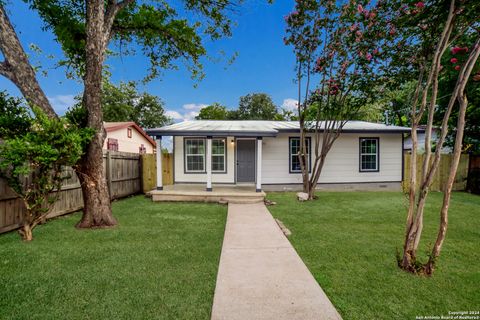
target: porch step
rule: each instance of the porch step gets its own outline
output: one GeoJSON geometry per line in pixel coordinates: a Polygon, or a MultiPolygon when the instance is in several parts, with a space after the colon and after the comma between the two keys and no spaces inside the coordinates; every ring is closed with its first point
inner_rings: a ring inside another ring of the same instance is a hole
{"type": "Polygon", "coordinates": [[[210,192],[204,191],[196,191],[170,190],[163,190],[159,191],[155,190],[150,192],[153,202],[166,201],[176,202],[180,201],[185,202],[205,202],[228,203],[254,203],[263,202],[266,193],[262,192],[228,191],[215,191],[210,192]]]}

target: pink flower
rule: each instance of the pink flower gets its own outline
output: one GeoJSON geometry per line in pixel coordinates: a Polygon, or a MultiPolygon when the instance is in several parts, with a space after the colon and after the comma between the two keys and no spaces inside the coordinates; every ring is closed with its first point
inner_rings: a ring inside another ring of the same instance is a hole
{"type": "Polygon", "coordinates": [[[358,13],[362,13],[363,11],[363,7],[360,3],[357,7],[357,9],[358,13]]]}
{"type": "Polygon", "coordinates": [[[420,1],[421,2],[417,2],[415,5],[417,8],[422,9],[426,6],[425,5],[424,2],[420,1]]]}
{"type": "Polygon", "coordinates": [[[372,57],[373,56],[369,53],[366,54],[366,59],[369,61],[371,61],[372,57]]]}
{"type": "Polygon", "coordinates": [[[372,55],[378,55],[379,53],[379,49],[377,48],[375,49],[374,49],[372,53],[374,54],[372,55]]]}
{"type": "Polygon", "coordinates": [[[357,29],[357,27],[356,23],[354,24],[349,27],[350,31],[352,31],[352,32],[357,29]]]}
{"type": "Polygon", "coordinates": [[[451,57],[450,62],[454,64],[458,62],[458,59],[456,58],[452,58],[451,57]]]}
{"type": "Polygon", "coordinates": [[[461,70],[460,69],[460,65],[456,65],[454,69],[457,71],[461,70]]]}
{"type": "Polygon", "coordinates": [[[454,47],[451,49],[451,53],[455,55],[456,54],[462,51],[463,49],[459,47],[454,47]]]}

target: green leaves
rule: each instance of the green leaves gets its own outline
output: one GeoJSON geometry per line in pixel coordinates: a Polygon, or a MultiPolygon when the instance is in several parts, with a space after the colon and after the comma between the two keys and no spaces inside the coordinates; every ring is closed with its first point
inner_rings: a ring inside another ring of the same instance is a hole
{"type": "MultiPolygon", "coordinates": [[[[0,176],[6,179],[8,183],[18,194],[27,196],[34,191],[44,195],[51,191],[60,181],[57,176],[63,166],[74,166],[82,155],[85,147],[93,136],[91,129],[80,129],[62,119],[52,119],[46,116],[39,108],[33,107],[33,114],[28,113],[26,106],[20,104],[8,109],[9,113],[2,112],[0,116],[0,122],[11,121],[11,124],[18,124],[18,127],[2,127],[0,149],[0,176]],[[24,180],[27,175],[32,175],[26,184],[24,180]]],[[[4,96],[0,99],[0,104],[11,104],[12,99],[4,96]]]]}
{"type": "MultiPolygon", "coordinates": [[[[150,65],[148,72],[144,80],[148,81],[160,76],[165,69],[176,69],[181,62],[191,73],[193,78],[199,80],[203,78],[203,67],[200,61],[201,57],[208,54],[203,43],[207,37],[214,40],[231,35],[232,22],[229,17],[230,12],[235,6],[237,1],[225,0],[185,0],[181,4],[177,1],[149,0],[151,1],[135,1],[120,10],[114,20],[111,30],[105,30],[109,43],[110,54],[134,55],[140,53],[149,59],[150,65]]],[[[24,0],[33,9],[37,10],[45,23],[45,29],[53,31],[68,60],[60,61],[60,65],[73,68],[78,76],[82,76],[84,72],[86,35],[85,28],[85,0],[24,0]]],[[[108,12],[116,2],[105,1],[105,11],[108,12]]]]}
{"type": "Polygon", "coordinates": [[[18,135],[23,134],[30,128],[31,124],[31,120],[29,112],[23,104],[22,100],[16,98],[10,97],[4,91],[0,93],[0,139],[6,139],[14,137],[18,135]]]}
{"type": "MultiPolygon", "coordinates": [[[[172,121],[169,117],[165,115],[165,107],[164,103],[159,97],[143,92],[138,92],[136,83],[132,81],[126,82],[121,82],[117,86],[107,80],[104,80],[102,88],[102,104],[103,120],[107,122],[120,122],[133,121],[143,128],[149,128],[160,127],[168,124],[172,121]]],[[[81,101],[79,101],[75,106],[67,111],[66,116],[69,121],[76,124],[81,127],[86,127],[87,123],[87,114],[86,109],[82,107],[81,101]]],[[[80,96],[76,99],[80,100],[80,96]]]]}

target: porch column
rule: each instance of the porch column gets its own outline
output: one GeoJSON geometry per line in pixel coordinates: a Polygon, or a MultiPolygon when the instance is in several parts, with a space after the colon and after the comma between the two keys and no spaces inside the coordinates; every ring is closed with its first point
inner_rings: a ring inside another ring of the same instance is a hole
{"type": "Polygon", "coordinates": [[[162,136],[156,136],[156,165],[157,163],[156,172],[157,184],[156,189],[159,190],[163,190],[163,183],[162,179],[163,179],[162,158],[162,147],[161,143],[162,139],[162,136]]]}
{"type": "Polygon", "coordinates": [[[207,184],[206,191],[212,191],[212,165],[211,161],[212,157],[212,136],[207,136],[206,156],[206,168],[207,184]]]}
{"type": "Polygon", "coordinates": [[[261,192],[262,190],[262,140],[263,142],[262,137],[257,137],[257,162],[256,160],[257,165],[256,172],[257,172],[256,183],[256,192],[261,192]]]}

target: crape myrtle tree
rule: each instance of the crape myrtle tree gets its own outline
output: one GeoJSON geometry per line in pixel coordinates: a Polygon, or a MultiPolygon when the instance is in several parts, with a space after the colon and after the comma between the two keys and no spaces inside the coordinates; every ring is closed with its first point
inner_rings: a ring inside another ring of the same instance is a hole
{"type": "Polygon", "coordinates": [[[309,195],[308,199],[314,199],[314,192],[328,153],[349,119],[356,118],[361,107],[369,101],[375,79],[379,77],[381,69],[375,67],[383,54],[379,44],[385,33],[378,22],[380,1],[374,5],[367,5],[367,1],[344,1],[340,2],[329,0],[297,0],[293,12],[285,17],[287,26],[284,44],[292,46],[296,57],[296,78],[298,85],[298,119],[301,131],[299,157],[303,181],[303,191],[309,195]],[[313,133],[312,160],[310,169],[307,141],[306,137],[308,133],[313,133]]]}
{"type": "MultiPolygon", "coordinates": [[[[75,169],[81,183],[84,205],[83,215],[76,227],[83,228],[114,226],[117,222],[112,214],[109,195],[102,163],[102,148],[106,133],[103,127],[102,104],[102,72],[107,53],[124,48],[123,54],[134,54],[138,51],[150,60],[150,67],[145,80],[152,79],[160,75],[164,70],[177,68],[179,63],[183,63],[191,72],[194,78],[201,79],[203,75],[200,58],[207,54],[204,44],[205,39],[217,39],[231,34],[231,20],[228,13],[242,1],[226,0],[144,1],[126,0],[75,0],[71,1],[53,0],[25,0],[33,9],[37,10],[45,23],[45,27],[54,33],[67,59],[60,64],[71,68],[84,82],[83,104],[87,113],[86,126],[94,130],[95,134],[88,146],[85,154],[76,164],[75,169]]],[[[39,84],[34,71],[11,23],[8,18],[2,1],[0,1],[0,49],[4,58],[0,65],[0,74],[11,80],[20,90],[27,100],[40,108],[50,117],[57,117],[39,84]]]]}
{"type": "Polygon", "coordinates": [[[480,51],[480,40],[478,16],[480,3],[476,1],[438,0],[434,1],[390,1],[395,16],[391,19],[390,32],[396,34],[388,51],[391,56],[389,67],[397,77],[410,80],[412,76],[416,76],[416,84],[410,105],[410,119],[412,142],[412,158],[408,195],[409,201],[403,252],[398,258],[399,266],[405,270],[415,273],[430,275],[434,272],[435,265],[440,253],[446,234],[448,223],[448,211],[452,189],[461,153],[466,111],[468,103],[468,93],[465,89],[468,82],[473,76],[480,51]],[[443,201],[440,211],[440,225],[436,240],[426,263],[422,263],[416,258],[423,227],[423,216],[428,194],[441,159],[441,150],[447,137],[449,120],[454,110],[457,115],[453,156],[448,178],[443,191],[443,201]],[[450,72],[455,71],[454,84],[448,94],[448,102],[444,108],[437,108],[440,78],[450,72]],[[425,153],[423,163],[417,164],[418,126],[422,121],[426,121],[425,140],[425,153]],[[435,117],[442,111],[439,138],[434,151],[432,144],[432,131],[435,117]],[[416,174],[417,165],[422,165],[419,178],[416,174]],[[455,57],[451,57],[450,52],[455,53],[455,57]],[[465,41],[466,36],[472,41],[465,41]]]}

